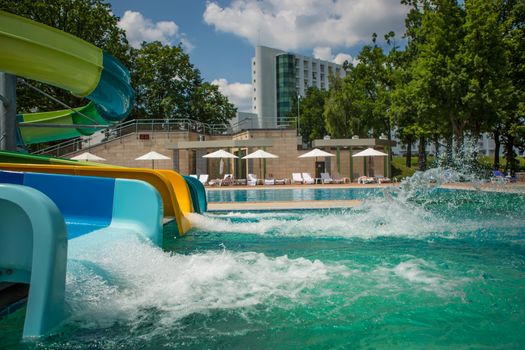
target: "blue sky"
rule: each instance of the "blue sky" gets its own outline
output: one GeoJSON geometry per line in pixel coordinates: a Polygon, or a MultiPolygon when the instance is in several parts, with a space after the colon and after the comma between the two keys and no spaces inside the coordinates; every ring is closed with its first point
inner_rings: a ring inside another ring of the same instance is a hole
{"type": "Polygon", "coordinates": [[[251,76],[250,63],[258,44],[341,63],[345,60],[353,61],[363,45],[369,43],[373,31],[381,36],[393,29],[401,37],[406,9],[398,0],[222,0],[218,1],[190,0],[110,0],[114,14],[120,18],[119,25],[124,29],[131,44],[136,46],[142,41],[158,40],[166,44],[177,45],[181,42],[196,68],[200,70],[203,78],[218,85],[223,93],[242,111],[248,110],[251,97],[251,76]]]}

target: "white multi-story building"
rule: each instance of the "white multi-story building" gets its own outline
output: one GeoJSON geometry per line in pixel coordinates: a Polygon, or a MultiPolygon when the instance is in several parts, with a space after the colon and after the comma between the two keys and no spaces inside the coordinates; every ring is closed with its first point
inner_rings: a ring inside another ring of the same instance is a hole
{"type": "Polygon", "coordinates": [[[345,72],[341,66],[332,62],[317,59],[262,46],[257,46],[255,56],[252,60],[252,86],[253,90],[252,105],[252,113],[257,114],[259,128],[274,128],[290,124],[286,117],[291,110],[294,100],[298,95],[304,96],[308,87],[316,87],[323,90],[329,90],[329,75],[345,76],[345,72]]]}

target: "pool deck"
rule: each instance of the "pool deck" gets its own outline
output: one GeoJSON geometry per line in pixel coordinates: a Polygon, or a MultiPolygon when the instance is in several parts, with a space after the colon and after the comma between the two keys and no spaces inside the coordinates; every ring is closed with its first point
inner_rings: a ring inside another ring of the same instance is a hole
{"type": "MultiPolygon", "coordinates": [[[[288,210],[299,209],[316,209],[339,208],[345,208],[354,207],[359,205],[363,202],[359,200],[310,200],[306,201],[288,201],[236,202],[208,202],[208,211],[231,211],[254,210],[265,210],[284,209],[288,210]]],[[[305,185],[298,184],[290,185],[268,185],[248,186],[244,185],[238,186],[225,186],[221,187],[209,186],[205,187],[207,191],[242,190],[248,190],[312,189],[330,189],[353,188],[372,188],[397,187],[400,183],[374,184],[369,184],[365,185],[354,183],[346,184],[327,184],[305,185]]],[[[470,183],[457,183],[445,184],[443,188],[473,190],[480,189],[486,191],[492,191],[518,193],[525,193],[525,182],[519,183],[497,184],[487,183],[480,186],[475,186],[470,183]]]]}

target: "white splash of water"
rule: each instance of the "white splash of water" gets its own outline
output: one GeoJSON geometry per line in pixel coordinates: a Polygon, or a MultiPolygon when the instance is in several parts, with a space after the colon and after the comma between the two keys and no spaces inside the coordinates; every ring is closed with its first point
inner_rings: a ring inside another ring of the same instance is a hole
{"type": "Polygon", "coordinates": [[[293,298],[295,303],[305,299],[304,292],[335,275],[343,275],[347,272],[344,266],[325,264],[318,260],[311,261],[303,258],[291,259],[286,256],[272,258],[260,253],[250,252],[236,253],[219,246],[217,251],[187,255],[167,253],[136,238],[132,235],[98,237],[94,234],[80,242],[73,240],[69,255],[67,275],[66,298],[72,313],[72,318],[83,327],[107,327],[121,321],[138,327],[144,317],[158,317],[159,326],[170,327],[185,316],[195,313],[205,313],[215,310],[247,308],[268,302],[273,305],[286,304],[293,298]]]}
{"type": "Polygon", "coordinates": [[[464,297],[464,293],[458,287],[467,283],[472,279],[464,277],[455,277],[443,275],[443,269],[437,266],[433,263],[421,258],[411,258],[401,262],[394,266],[382,266],[373,271],[374,277],[385,280],[383,288],[406,290],[408,284],[408,289],[412,289],[415,291],[434,293],[436,296],[443,297],[455,296],[464,297]]]}
{"type": "Polygon", "coordinates": [[[308,211],[281,216],[272,212],[259,217],[257,213],[247,213],[240,217],[244,218],[248,217],[255,219],[250,221],[236,220],[237,216],[208,214],[204,215],[193,214],[189,216],[195,229],[207,232],[266,235],[271,236],[306,237],[334,237],[371,239],[379,237],[394,236],[412,238],[423,238],[431,235],[450,234],[455,232],[455,226],[449,224],[444,220],[437,218],[418,206],[393,200],[373,199],[364,202],[360,207],[341,211],[308,211]]]}

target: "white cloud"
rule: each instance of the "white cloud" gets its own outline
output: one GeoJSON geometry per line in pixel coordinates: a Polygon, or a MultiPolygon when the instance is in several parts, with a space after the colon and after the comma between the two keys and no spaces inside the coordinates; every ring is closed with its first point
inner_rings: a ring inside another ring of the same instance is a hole
{"type": "Polygon", "coordinates": [[[332,51],[330,47],[315,47],[313,53],[314,58],[315,58],[327,61],[332,61],[333,59],[332,51]]]}
{"type": "Polygon", "coordinates": [[[329,61],[342,65],[346,61],[355,66],[359,61],[355,58],[348,54],[344,53],[339,53],[334,56],[330,47],[315,47],[313,51],[313,56],[318,59],[329,61]]]}
{"type": "Polygon", "coordinates": [[[118,23],[118,26],[126,31],[126,36],[131,46],[136,47],[140,47],[140,44],[144,41],[148,42],[159,41],[164,44],[171,45],[177,44],[181,42],[185,50],[189,53],[193,48],[193,46],[189,40],[183,34],[179,33],[179,28],[174,21],[163,21],[155,22],[145,17],[139,12],[127,10],[118,23]]]}
{"type": "Polygon", "coordinates": [[[291,50],[318,47],[351,47],[362,41],[369,41],[373,32],[381,36],[392,30],[400,36],[404,27],[404,19],[407,8],[396,0],[334,0],[330,1],[322,0],[233,0],[231,4],[223,8],[216,2],[209,2],[203,15],[204,21],[208,24],[214,26],[216,30],[231,33],[246,39],[254,46],[258,44],[269,46],[285,50],[291,50]]]}
{"type": "Polygon", "coordinates": [[[237,82],[230,84],[226,79],[222,78],[220,79],[212,80],[211,84],[217,85],[219,87],[219,91],[229,99],[231,103],[235,105],[240,112],[251,112],[251,101],[252,95],[251,91],[252,87],[251,84],[245,84],[237,82]]]}

